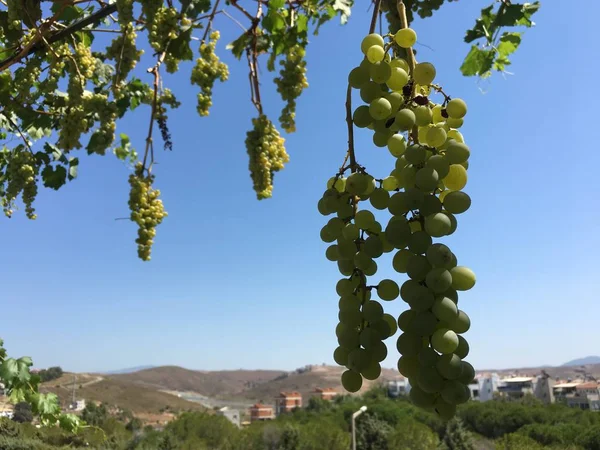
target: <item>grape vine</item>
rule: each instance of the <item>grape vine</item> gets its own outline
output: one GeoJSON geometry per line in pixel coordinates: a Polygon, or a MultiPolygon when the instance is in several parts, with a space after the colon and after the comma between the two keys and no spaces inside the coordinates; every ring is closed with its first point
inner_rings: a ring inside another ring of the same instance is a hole
{"type": "Polygon", "coordinates": [[[347,119],[349,130],[349,151],[342,167],[327,183],[327,189],[318,204],[319,211],[326,216],[335,214],[321,230],[321,240],[331,244],[326,251],[326,259],[336,262],[343,277],[336,285],[339,301],[339,323],[335,329],[339,345],[334,352],[335,361],[348,369],[341,376],[343,387],[352,393],[360,390],[363,379],[374,380],[382,373],[380,363],[387,357],[387,348],[383,341],[395,334],[398,327],[402,331],[396,343],[400,355],[397,368],[411,383],[410,397],[415,405],[434,411],[445,420],[453,417],[457,405],[470,399],[469,384],[475,376],[473,367],[463,359],[468,355],[468,343],[461,335],[470,329],[470,320],[466,313],[458,308],[458,292],[470,289],[475,285],[475,275],[468,267],[460,266],[454,253],[446,245],[432,241],[454,233],[457,227],[456,215],[469,210],[471,198],[461,190],[466,186],[470,150],[458,129],[462,126],[468,108],[462,99],[448,97],[436,83],[436,68],[429,62],[416,62],[412,48],[418,38],[415,31],[407,26],[404,5],[401,0],[398,4],[401,27],[396,33],[384,36],[369,33],[360,44],[364,59],[350,73],[348,79],[347,119]],[[353,142],[353,126],[372,130],[373,142],[376,147],[386,147],[395,161],[388,177],[377,178],[357,162],[353,142]],[[394,280],[384,279],[375,284],[368,281],[379,269],[375,259],[392,252],[392,269],[409,277],[401,286],[394,280]],[[375,293],[384,302],[401,298],[411,307],[396,319],[385,312],[382,303],[372,298],[375,293]],[[351,88],[358,89],[364,104],[351,111],[351,88]],[[409,57],[402,58],[392,49],[397,46],[409,57]],[[377,215],[365,208],[368,201],[377,215]]]}

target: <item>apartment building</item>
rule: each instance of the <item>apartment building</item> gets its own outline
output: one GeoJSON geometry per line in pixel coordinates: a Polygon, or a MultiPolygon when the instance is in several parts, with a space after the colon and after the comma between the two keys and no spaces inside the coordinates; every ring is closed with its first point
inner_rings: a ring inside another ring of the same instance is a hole
{"type": "Polygon", "coordinates": [[[269,420],[271,420],[275,418],[272,407],[264,404],[257,403],[250,408],[250,416],[251,422],[269,420]]]}
{"type": "Polygon", "coordinates": [[[315,389],[312,394],[316,397],[321,399],[324,400],[329,401],[333,400],[334,397],[338,395],[338,393],[332,388],[315,388],[315,389]]]}
{"type": "Polygon", "coordinates": [[[553,388],[553,393],[557,401],[565,404],[571,407],[585,410],[600,411],[600,394],[598,381],[590,381],[576,380],[556,384],[553,388]]]}
{"type": "Polygon", "coordinates": [[[240,427],[240,415],[239,411],[235,409],[231,409],[228,407],[223,407],[217,410],[217,414],[222,416],[226,418],[232,423],[238,427],[240,427]]]}
{"type": "Polygon", "coordinates": [[[411,387],[409,382],[407,378],[401,378],[403,379],[392,380],[388,381],[387,388],[388,396],[394,398],[401,396],[406,396],[409,394],[411,387]]]}
{"type": "Polygon", "coordinates": [[[299,392],[294,391],[290,392],[281,392],[278,397],[275,398],[275,414],[278,416],[283,413],[291,412],[293,409],[302,407],[302,396],[299,392]]]}

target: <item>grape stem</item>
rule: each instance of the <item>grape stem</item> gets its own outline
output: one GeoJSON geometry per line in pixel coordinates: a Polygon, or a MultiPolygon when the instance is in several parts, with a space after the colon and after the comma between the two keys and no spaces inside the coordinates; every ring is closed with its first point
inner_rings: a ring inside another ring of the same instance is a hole
{"type": "Polygon", "coordinates": [[[380,4],[381,0],[375,0],[374,4],[374,8],[370,26],[369,33],[371,34],[375,32],[376,24],[380,9],[380,4]]]}
{"type": "MultiPolygon", "coordinates": [[[[398,0],[397,7],[398,12],[400,17],[401,29],[408,28],[408,22],[406,14],[406,9],[403,0],[398,0]]],[[[416,64],[414,53],[411,46],[411,48],[406,49],[408,57],[408,61],[411,74],[416,64]]]]}
{"type": "Polygon", "coordinates": [[[201,40],[201,43],[204,43],[212,27],[212,23],[215,17],[220,1],[221,0],[216,0],[212,11],[210,15],[207,23],[205,27],[205,31],[201,40]]]}

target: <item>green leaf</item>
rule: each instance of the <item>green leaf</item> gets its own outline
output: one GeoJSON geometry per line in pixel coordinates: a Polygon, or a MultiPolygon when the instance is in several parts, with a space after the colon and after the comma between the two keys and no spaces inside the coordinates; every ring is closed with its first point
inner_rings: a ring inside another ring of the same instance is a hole
{"type": "Polygon", "coordinates": [[[499,44],[497,46],[497,50],[500,57],[509,55],[513,53],[517,49],[521,42],[522,33],[514,32],[504,32],[501,36],[499,40],[499,44]]]}
{"type": "Polygon", "coordinates": [[[11,385],[17,375],[18,371],[18,367],[17,360],[13,358],[6,358],[0,366],[0,379],[11,385]]]}
{"type": "Polygon", "coordinates": [[[466,32],[464,40],[467,43],[469,43],[480,38],[485,37],[490,40],[493,33],[493,30],[490,29],[494,20],[496,16],[492,11],[495,5],[493,4],[481,10],[481,16],[477,19],[474,27],[466,32]]]}
{"type": "Polygon", "coordinates": [[[475,76],[473,75],[485,76],[491,69],[494,59],[495,54],[494,50],[483,50],[474,45],[473,44],[470,51],[464,60],[460,68],[463,75],[468,76],[475,76]]]}
{"type": "Polygon", "coordinates": [[[285,4],[285,0],[270,0],[269,3],[269,9],[273,9],[273,10],[282,8],[285,4]]]}
{"type": "Polygon", "coordinates": [[[52,155],[54,161],[59,161],[62,163],[68,163],[67,157],[63,154],[62,150],[57,147],[51,143],[47,141],[44,145],[44,149],[48,155],[52,155]]]}
{"type": "Polygon", "coordinates": [[[190,47],[191,36],[194,29],[190,28],[186,31],[182,32],[173,40],[168,44],[167,52],[172,55],[176,58],[180,60],[193,60],[193,53],[190,47]]]}
{"type": "Polygon", "coordinates": [[[13,388],[12,388],[9,396],[9,400],[13,403],[19,403],[25,401],[28,393],[29,392],[28,388],[22,386],[18,386],[13,388]]]}
{"type": "Polygon", "coordinates": [[[226,50],[231,50],[233,55],[238,59],[240,59],[246,47],[250,44],[252,39],[250,35],[244,32],[243,34],[233,41],[226,46],[226,50]]]}
{"type": "Polygon", "coordinates": [[[191,19],[196,19],[198,15],[209,11],[211,7],[211,0],[181,0],[182,11],[191,19]]]}
{"type": "Polygon", "coordinates": [[[58,16],[57,21],[62,22],[70,22],[77,19],[82,15],[84,10],[76,6],[68,6],[65,8],[63,8],[63,2],[53,2],[51,9],[52,13],[55,14],[62,10],[61,14],[58,16]]]}
{"type": "Polygon", "coordinates": [[[502,13],[498,15],[497,22],[499,26],[522,26],[531,27],[536,24],[531,19],[532,15],[538,11],[541,5],[539,1],[531,3],[517,4],[513,4],[506,6],[502,9],[502,13]]]}
{"type": "Polygon", "coordinates": [[[81,31],[79,32],[74,33],[74,37],[75,36],[77,41],[83,43],[86,47],[90,47],[94,39],[93,33],[89,32],[81,31]]]}
{"type": "Polygon", "coordinates": [[[296,21],[296,26],[299,33],[306,32],[308,29],[308,17],[303,14],[299,14],[296,21]]]}
{"type": "Polygon", "coordinates": [[[64,166],[59,165],[55,167],[51,166],[47,166],[43,169],[41,173],[44,186],[57,190],[61,187],[66,183],[67,175],[67,171],[64,166]]]}
{"type": "Polygon", "coordinates": [[[79,159],[76,157],[71,157],[70,156],[69,161],[68,180],[72,180],[76,178],[78,174],[78,169],[79,159]]]}
{"type": "Polygon", "coordinates": [[[73,414],[61,414],[58,418],[59,424],[61,428],[68,432],[73,433],[77,433],[78,429],[82,424],[81,419],[77,416],[73,414]]]}

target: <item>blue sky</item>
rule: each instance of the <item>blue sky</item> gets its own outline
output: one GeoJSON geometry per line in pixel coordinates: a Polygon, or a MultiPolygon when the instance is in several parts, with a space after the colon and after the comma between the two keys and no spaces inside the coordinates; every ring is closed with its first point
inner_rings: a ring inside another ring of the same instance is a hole
{"type": "MultiPolygon", "coordinates": [[[[231,67],[230,81],[216,86],[210,118],[200,118],[195,111],[196,89],[188,84],[190,64],[182,65],[181,74],[164,79],[184,103],[169,120],[175,151],[158,153],[155,172],[169,216],[159,229],[151,263],[137,260],[134,224],[114,218],[127,217],[128,169],[113,157],[82,157],[78,179],[58,192],[41,190],[37,203],[38,221],[27,221],[22,214],[0,223],[4,238],[0,268],[4,282],[2,336],[11,355],[32,355],[37,366],[60,365],[67,370],[95,371],[149,364],[174,364],[196,369],[274,368],[291,369],[307,364],[332,363],[337,319],[336,264],[326,261],[318,232],[326,221],[315,209],[326,181],[340,165],[346,150],[344,103],[346,73],[361,60],[359,44],[371,17],[363,6],[355,7],[349,24],[328,23],[311,42],[307,56],[310,87],[298,101],[298,133],[286,137],[291,163],[275,177],[274,198],[259,202],[252,191],[244,140],[255,112],[249,101],[247,67],[223,49],[238,34],[236,27],[222,15],[215,24],[223,31],[219,54],[231,67]]],[[[478,275],[477,287],[461,296],[459,306],[472,317],[472,329],[465,335],[471,345],[470,361],[479,369],[558,364],[573,358],[599,353],[596,252],[600,247],[597,170],[600,165],[596,142],[599,93],[593,86],[600,67],[592,49],[594,22],[600,6],[588,1],[585,12],[546,1],[535,19],[538,27],[527,31],[521,49],[513,56],[512,76],[495,75],[486,81],[462,77],[458,69],[468,47],[461,39],[487,2],[455,2],[446,5],[430,19],[413,23],[419,35],[419,59],[433,62],[446,92],[467,100],[470,109],[463,131],[472,152],[467,191],[474,201],[470,210],[459,217],[458,232],[444,240],[458,256],[459,264],[471,267],[478,275]]],[[[374,148],[365,129],[356,132],[358,158],[372,173],[388,175],[394,160],[385,149],[374,148]]],[[[119,125],[141,150],[148,121],[147,110],[140,110],[119,125]]],[[[282,105],[265,69],[261,94],[267,111],[275,120],[282,105]]],[[[405,279],[392,271],[390,255],[379,261],[381,278],[405,279]]],[[[390,338],[386,368],[396,365],[395,338],[390,338]]],[[[386,306],[397,316],[406,304],[399,299],[386,306]]]]}

